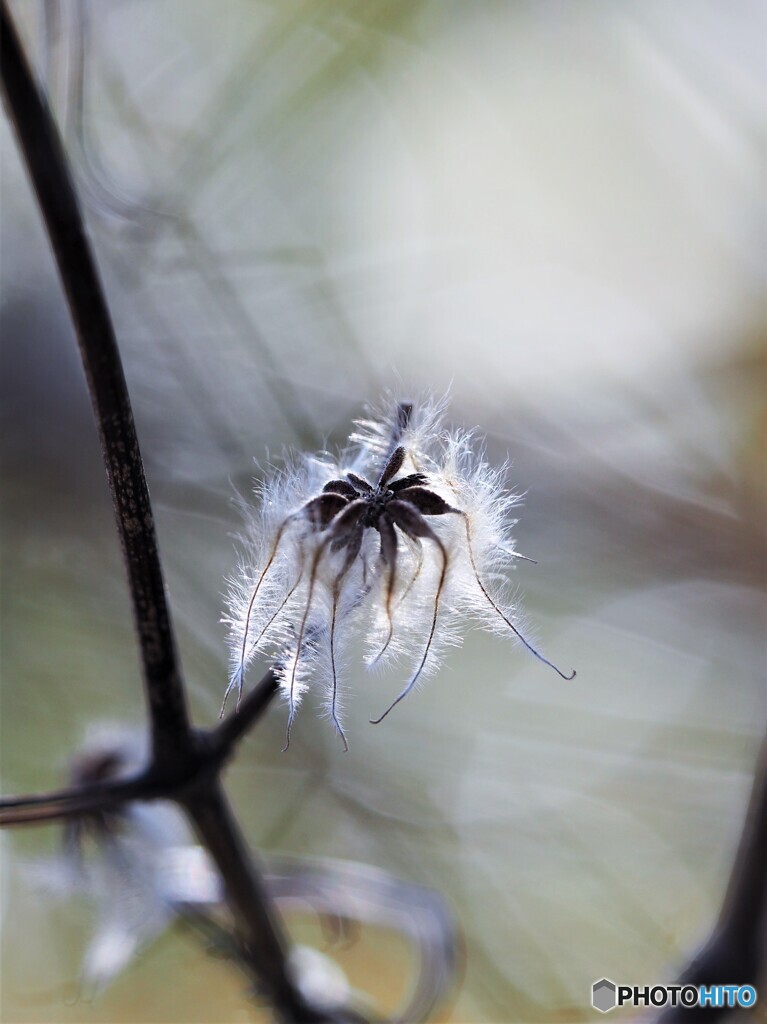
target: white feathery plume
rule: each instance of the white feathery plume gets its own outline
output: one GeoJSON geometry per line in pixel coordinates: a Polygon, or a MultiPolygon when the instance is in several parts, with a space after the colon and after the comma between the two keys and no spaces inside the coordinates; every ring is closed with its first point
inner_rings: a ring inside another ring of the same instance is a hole
{"type": "Polygon", "coordinates": [[[323,694],[325,711],[347,747],[341,720],[343,667],[347,642],[355,635],[367,639],[367,666],[374,668],[403,659],[411,666],[407,685],[375,724],[379,723],[409,692],[438,669],[447,647],[461,643],[461,623],[468,611],[491,630],[510,635],[564,678],[571,678],[544,657],[521,632],[518,613],[509,591],[508,572],[518,557],[511,532],[519,496],[506,489],[507,464],[495,469],[487,461],[483,441],[472,431],[443,429],[447,399],[406,402],[387,399],[384,409],[356,422],[349,446],[336,462],[330,456],[294,458],[256,489],[257,507],[247,511],[244,554],[230,585],[227,616],[232,666],[227,696],[236,688],[239,700],[248,666],[258,653],[272,657],[288,709],[287,749],[292,721],[303,695],[315,681],[323,694]]]}

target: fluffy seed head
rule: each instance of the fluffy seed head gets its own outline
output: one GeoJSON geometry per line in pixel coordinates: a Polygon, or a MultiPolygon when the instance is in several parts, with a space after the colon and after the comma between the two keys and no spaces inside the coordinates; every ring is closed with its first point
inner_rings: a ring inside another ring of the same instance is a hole
{"type": "Polygon", "coordinates": [[[310,686],[320,687],[326,712],[346,746],[341,717],[347,642],[355,636],[366,638],[369,668],[400,660],[407,663],[407,686],[374,723],[378,724],[418,683],[436,671],[447,647],[461,642],[461,628],[468,613],[488,628],[509,634],[562,676],[569,679],[524,638],[516,623],[517,612],[508,587],[508,572],[517,558],[511,533],[518,497],[506,488],[506,465],[496,469],[488,464],[482,440],[470,431],[443,428],[446,400],[411,402],[388,400],[382,410],[356,422],[348,447],[337,459],[328,455],[295,457],[256,489],[257,505],[248,511],[244,553],[230,584],[228,604],[231,674],[226,696],[243,688],[245,672],[257,654],[268,655],[275,661],[282,691],[288,706],[288,735],[298,705],[310,686]]]}

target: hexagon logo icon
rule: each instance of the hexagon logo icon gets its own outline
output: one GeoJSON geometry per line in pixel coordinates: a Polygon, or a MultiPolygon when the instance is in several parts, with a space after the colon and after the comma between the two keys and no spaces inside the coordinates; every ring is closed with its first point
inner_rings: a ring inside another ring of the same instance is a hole
{"type": "Polygon", "coordinates": [[[616,985],[608,979],[604,978],[592,984],[592,1006],[599,1011],[605,1013],[613,1009],[616,1005],[616,985]]]}

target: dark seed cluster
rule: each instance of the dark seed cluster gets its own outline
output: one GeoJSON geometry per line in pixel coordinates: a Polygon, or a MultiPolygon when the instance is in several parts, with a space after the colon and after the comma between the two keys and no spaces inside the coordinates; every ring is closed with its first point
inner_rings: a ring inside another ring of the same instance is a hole
{"type": "MultiPolygon", "coordinates": [[[[421,616],[427,608],[428,619],[421,619],[424,643],[418,663],[405,688],[380,717],[371,721],[376,725],[415,688],[433,653],[441,607],[449,584],[448,571],[454,564],[469,580],[466,602],[470,611],[479,608],[484,620],[488,613],[502,622],[534,656],[565,678],[572,678],[547,659],[524,637],[486,583],[475,553],[473,516],[489,518],[490,512],[453,506],[431,487],[429,477],[421,471],[400,475],[408,457],[416,470],[425,465],[435,467],[431,477],[439,479],[439,461],[420,451],[416,439],[406,445],[413,406],[402,402],[389,422],[388,440],[377,424],[372,424],[375,443],[366,448],[384,463],[374,484],[353,471],[326,482],[321,492],[287,515],[277,526],[265,563],[240,608],[242,627],[237,639],[237,663],[227,690],[241,693],[249,645],[255,651],[298,594],[297,616],[289,622],[289,638],[280,667],[282,688],[290,702],[286,748],[295,711],[303,684],[298,663],[315,655],[320,635],[327,638],[329,658],[329,711],[334,724],[346,747],[346,741],[339,717],[336,653],[336,636],[340,621],[369,596],[374,586],[368,585],[369,557],[375,558],[374,576],[389,631],[371,663],[381,660],[394,638],[394,616],[409,594],[415,593],[421,616]],[[293,544],[297,565],[265,622],[261,619],[257,636],[251,622],[261,586],[277,561],[283,544],[293,544]],[[450,551],[430,519],[450,514],[460,517],[463,529],[451,532],[450,551]],[[420,572],[431,556],[436,564],[427,570],[429,584],[420,572]],[[364,544],[370,530],[378,534],[378,544],[364,544]],[[409,569],[409,582],[397,579],[405,564],[409,569]],[[330,604],[317,596],[320,590],[329,592],[330,604]],[[356,582],[355,566],[360,570],[361,583],[356,582]],[[327,616],[319,632],[315,624],[327,616]],[[304,529],[291,529],[300,520],[304,529]],[[414,588],[421,578],[420,594],[414,588]]],[[[495,476],[480,459],[476,473],[492,483],[498,502],[509,504],[495,476]]],[[[351,438],[365,445],[364,435],[351,438]]],[[[506,557],[524,557],[508,551],[506,557]]],[[[471,488],[464,489],[470,500],[471,488]]]]}
{"type": "Polygon", "coordinates": [[[439,540],[424,517],[458,512],[434,492],[424,487],[428,479],[419,472],[394,480],[404,461],[407,452],[401,445],[393,452],[375,485],[353,473],[348,473],[345,479],[332,480],[325,485],[323,493],[306,504],[303,509],[316,529],[329,531],[331,550],[336,551],[346,548],[350,566],[359,553],[365,530],[373,527],[379,534],[382,560],[385,565],[396,565],[397,541],[396,527],[413,539],[439,540]]]}

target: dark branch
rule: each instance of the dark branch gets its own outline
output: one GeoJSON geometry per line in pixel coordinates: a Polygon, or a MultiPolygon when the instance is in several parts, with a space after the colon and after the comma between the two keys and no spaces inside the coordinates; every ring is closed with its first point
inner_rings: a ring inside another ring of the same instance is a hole
{"type": "MultiPolygon", "coordinates": [[[[767,935],[767,735],[763,742],[755,773],[753,788],[737,853],[719,919],[708,942],[693,959],[680,977],[680,983],[695,985],[729,984],[734,983],[756,985],[765,962],[767,935]]],[[[676,1006],[662,1014],[658,1020],[663,1024],[677,1024],[690,1019],[689,1010],[676,1006]]],[[[707,1022],[724,1015],[726,1009],[713,1007],[701,1012],[707,1022]]]]}
{"type": "Polygon", "coordinates": [[[279,1018],[286,1022],[340,1019],[309,1007],[290,977],[282,931],[221,789],[218,774],[230,747],[261,714],[277,689],[270,675],[249,703],[242,723],[224,722],[219,739],[191,729],[159,557],[153,517],[126,384],[114,331],[59,136],[44,97],[37,88],[4,1],[0,0],[0,58],[4,96],[42,213],[72,315],[99,432],[126,565],[140,649],[152,737],[151,764],[144,774],[125,779],[100,782],[45,796],[10,799],[0,807],[6,824],[30,823],[90,813],[121,800],[167,796],[182,804],[218,867],[253,975],[264,994],[271,998],[279,1018]]]}
{"type": "Polygon", "coordinates": [[[159,557],[153,517],[124,374],[112,324],[61,143],[49,109],[32,75],[4,1],[0,5],[0,64],[5,102],[38,200],[70,308],[101,439],[101,443],[127,569],[151,723],[154,760],[170,772],[190,748],[191,732],[159,557]]]}
{"type": "Polygon", "coordinates": [[[290,978],[279,922],[274,915],[260,876],[254,868],[251,856],[220,786],[213,784],[183,802],[201,841],[215,862],[225,885],[229,903],[233,911],[241,945],[256,977],[268,979],[269,993],[285,1022],[304,1022],[327,1021],[329,1015],[316,1011],[305,1003],[290,978]]]}
{"type": "Polygon", "coordinates": [[[7,826],[42,824],[103,810],[129,800],[178,799],[185,789],[194,789],[206,778],[211,778],[233,754],[235,746],[264,714],[280,689],[274,671],[270,670],[243,700],[238,711],[231,713],[215,730],[195,732],[194,754],[186,761],[186,771],[183,776],[176,771],[170,780],[151,768],[126,778],[112,779],[36,795],[0,798],[0,827],[7,826]]]}
{"type": "Polygon", "coordinates": [[[0,826],[29,825],[46,823],[104,810],[126,801],[135,799],[146,800],[165,795],[149,773],[142,772],[127,778],[78,786],[40,795],[3,798],[0,802],[0,826]]]}
{"type": "Polygon", "coordinates": [[[243,698],[237,711],[233,712],[215,729],[205,735],[210,746],[211,756],[224,761],[232,754],[235,744],[241,740],[265,712],[279,691],[277,678],[273,670],[269,670],[255,687],[243,698]]]}

